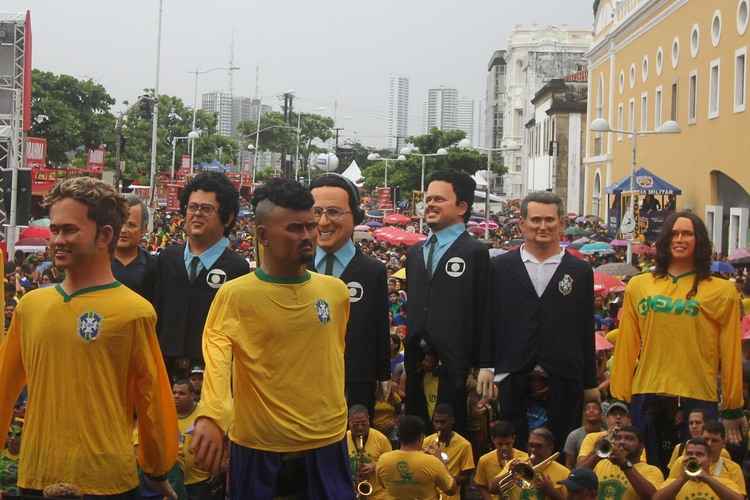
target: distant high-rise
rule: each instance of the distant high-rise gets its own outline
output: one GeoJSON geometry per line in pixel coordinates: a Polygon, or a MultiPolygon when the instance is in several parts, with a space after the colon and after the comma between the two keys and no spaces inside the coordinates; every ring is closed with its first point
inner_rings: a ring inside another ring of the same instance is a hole
{"type": "Polygon", "coordinates": [[[457,128],[465,132],[467,138],[474,146],[474,126],[475,122],[474,115],[474,100],[470,99],[459,99],[457,107],[457,128]]]}
{"type": "Polygon", "coordinates": [[[436,128],[442,130],[453,130],[458,129],[458,89],[441,87],[429,89],[425,103],[424,118],[424,132],[428,133],[431,129],[436,128]]]}
{"type": "Polygon", "coordinates": [[[217,134],[230,137],[233,133],[233,98],[231,94],[227,92],[222,92],[216,91],[202,94],[202,100],[201,109],[211,113],[215,113],[217,118],[217,134]]]}
{"type": "Polygon", "coordinates": [[[409,90],[409,78],[402,76],[391,76],[390,79],[388,101],[388,119],[386,143],[386,148],[391,149],[396,149],[405,143],[408,132],[409,90]]]}

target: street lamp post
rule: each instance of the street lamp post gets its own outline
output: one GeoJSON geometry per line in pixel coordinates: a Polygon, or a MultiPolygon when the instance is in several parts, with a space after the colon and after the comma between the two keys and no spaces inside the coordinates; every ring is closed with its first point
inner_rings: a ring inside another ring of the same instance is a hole
{"type": "MultiPolygon", "coordinates": [[[[446,148],[439,148],[436,153],[427,154],[423,154],[413,151],[417,148],[405,147],[399,152],[403,155],[409,155],[421,157],[421,178],[420,187],[423,199],[423,205],[424,205],[424,190],[426,158],[430,157],[445,156],[449,153],[446,148]]],[[[424,211],[427,207],[423,206],[420,215],[419,224],[419,229],[420,235],[423,231],[424,219],[424,211]]]]}
{"type": "MultiPolygon", "coordinates": [[[[280,128],[298,130],[298,127],[294,127],[285,125],[273,125],[261,129],[255,128],[257,130],[248,135],[255,135],[255,145],[253,148],[252,144],[248,145],[249,150],[255,149],[254,158],[252,173],[252,183],[255,184],[255,179],[257,168],[257,162],[259,146],[259,141],[260,133],[271,129],[280,128]]],[[[259,118],[258,122],[261,120],[259,118]]]]}
{"type": "Polygon", "coordinates": [[[623,219],[621,227],[625,226],[626,220],[633,229],[626,232],[622,231],[627,241],[627,263],[632,264],[632,241],[634,236],[635,224],[635,175],[637,163],[637,136],[674,134],[678,134],[682,131],[679,126],[675,121],[671,120],[664,122],[659,129],[652,131],[637,131],[633,130],[629,131],[616,129],[612,129],[607,121],[602,118],[597,118],[591,123],[590,130],[594,132],[603,133],[615,133],[627,135],[632,139],[632,154],[630,184],[630,209],[623,219]]]}
{"type": "MultiPolygon", "coordinates": [[[[388,168],[389,162],[398,161],[405,161],[406,157],[402,154],[395,158],[383,158],[377,153],[370,153],[367,157],[367,161],[384,161],[385,165],[384,176],[384,187],[388,189],[388,168]]],[[[391,201],[395,204],[395,199],[391,201]]]]}
{"type": "MultiPolygon", "coordinates": [[[[492,152],[501,152],[505,150],[505,148],[488,148],[479,146],[472,148],[479,151],[483,151],[487,153],[486,181],[485,192],[485,224],[484,239],[489,240],[489,226],[490,204],[490,192],[491,172],[492,152]]],[[[462,139],[459,143],[459,147],[463,149],[472,149],[471,141],[468,139],[462,139]]]]}
{"type": "Polygon", "coordinates": [[[179,140],[188,140],[190,136],[182,136],[180,137],[174,137],[172,140],[172,159],[170,167],[170,177],[173,181],[174,177],[176,155],[176,145],[179,140]]]}
{"type": "Polygon", "coordinates": [[[191,130],[188,134],[188,139],[191,145],[190,162],[190,175],[192,176],[194,172],[194,151],[195,141],[201,134],[196,130],[191,130]]]}
{"type": "MultiPolygon", "coordinates": [[[[149,205],[151,210],[155,210],[156,206],[156,186],[155,182],[156,174],[158,131],[159,94],[160,74],[160,60],[162,29],[163,7],[163,0],[159,0],[159,7],[156,55],[156,71],[154,93],[154,103],[152,117],[152,136],[151,147],[150,170],[150,196],[149,205]]],[[[153,216],[149,220],[153,220],[153,216]]]]}

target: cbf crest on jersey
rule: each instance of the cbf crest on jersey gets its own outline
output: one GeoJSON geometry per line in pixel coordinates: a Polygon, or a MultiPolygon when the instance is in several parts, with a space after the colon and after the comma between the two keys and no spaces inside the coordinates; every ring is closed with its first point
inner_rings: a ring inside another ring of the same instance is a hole
{"type": "Polygon", "coordinates": [[[319,299],[316,303],[315,307],[318,318],[321,324],[325,325],[331,320],[330,308],[327,302],[323,299],[319,299]]]}
{"type": "Polygon", "coordinates": [[[102,318],[95,312],[86,312],[79,317],[78,322],[78,334],[84,341],[89,342],[96,340],[101,330],[101,326],[102,318]]]}

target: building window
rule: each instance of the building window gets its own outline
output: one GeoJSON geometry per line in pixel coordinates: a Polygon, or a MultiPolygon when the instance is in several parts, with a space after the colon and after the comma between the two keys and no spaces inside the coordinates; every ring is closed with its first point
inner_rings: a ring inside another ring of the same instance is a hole
{"type": "Polygon", "coordinates": [[[625,80],[624,72],[625,71],[621,70],[619,76],[619,91],[620,95],[622,95],[624,90],[625,80]]]}
{"type": "Polygon", "coordinates": [[[634,87],[636,80],[636,71],[635,64],[631,64],[630,68],[629,69],[629,87],[632,89],[634,87]]]}
{"type": "Polygon", "coordinates": [[[680,50],[680,45],[679,38],[675,37],[673,41],[671,53],[671,60],[673,69],[676,69],[679,62],[680,50]]]}
{"type": "Polygon", "coordinates": [[[678,116],[678,83],[675,81],[672,85],[671,101],[670,108],[670,119],[677,122],[678,116]]]}
{"type": "Polygon", "coordinates": [[[657,76],[661,76],[663,69],[663,56],[664,56],[662,47],[657,48],[656,59],[656,70],[657,76]]]}
{"type": "MultiPolygon", "coordinates": [[[[621,102],[618,106],[617,121],[617,128],[620,130],[624,130],[624,106],[621,102]]],[[[623,138],[623,134],[619,132],[617,140],[622,143],[623,138]]]]}
{"type": "Polygon", "coordinates": [[[628,128],[627,130],[634,132],[635,130],[635,101],[634,99],[630,99],[629,104],[628,128]]]}
{"type": "Polygon", "coordinates": [[[601,176],[598,170],[595,175],[592,196],[592,215],[599,216],[600,214],[601,187],[601,176]]]}
{"type": "Polygon", "coordinates": [[[735,63],[734,108],[734,112],[743,112],[746,108],[746,89],[747,49],[746,47],[742,47],[735,52],[735,63]]]}
{"type": "Polygon", "coordinates": [[[648,77],[649,67],[649,63],[648,56],[644,56],[642,60],[642,82],[644,83],[647,81],[648,77]]]}
{"type": "Polygon", "coordinates": [[[750,7],[748,4],[748,0],[739,0],[737,8],[737,31],[740,36],[744,35],[747,29],[749,16],[750,7]]]}
{"type": "Polygon", "coordinates": [[[721,11],[717,9],[714,13],[712,20],[711,27],[711,37],[713,47],[718,47],[721,38],[722,22],[721,11]]]}
{"type": "Polygon", "coordinates": [[[662,87],[660,86],[656,88],[654,106],[655,104],[654,113],[654,129],[656,130],[660,128],[662,124],[662,87]]]}
{"type": "Polygon", "coordinates": [[[521,131],[523,115],[523,111],[520,109],[516,109],[514,115],[515,120],[514,121],[514,137],[521,138],[521,131]]]}
{"type": "Polygon", "coordinates": [[[601,74],[600,77],[597,91],[596,104],[596,114],[597,118],[602,118],[603,116],[604,87],[604,78],[601,74]]]}
{"type": "Polygon", "coordinates": [[[640,130],[644,131],[648,130],[648,97],[647,93],[643,93],[641,96],[640,124],[640,130]]]}
{"type": "Polygon", "coordinates": [[[698,81],[697,70],[695,70],[690,72],[689,77],[688,108],[688,123],[692,124],[696,123],[697,100],[698,86],[698,81]]]}
{"type": "Polygon", "coordinates": [[[698,24],[694,24],[692,29],[690,39],[690,43],[691,55],[694,59],[698,54],[699,50],[700,38],[700,29],[698,24]]]}
{"type": "Polygon", "coordinates": [[[709,100],[708,117],[711,119],[719,117],[720,95],[720,59],[715,60],[711,61],[710,65],[709,80],[709,100]]]}

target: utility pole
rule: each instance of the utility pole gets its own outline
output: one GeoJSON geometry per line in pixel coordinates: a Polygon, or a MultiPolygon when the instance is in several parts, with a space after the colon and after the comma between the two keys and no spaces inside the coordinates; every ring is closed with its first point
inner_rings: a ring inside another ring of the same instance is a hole
{"type": "Polygon", "coordinates": [[[340,131],[344,130],[344,128],[336,127],[335,129],[334,127],[335,135],[335,146],[336,152],[338,152],[339,136],[340,131]]]}
{"type": "MultiPolygon", "coordinates": [[[[294,94],[290,92],[283,93],[284,101],[283,109],[284,117],[284,122],[286,126],[291,126],[293,110],[293,104],[294,94]]],[[[282,169],[282,175],[287,178],[291,178],[292,174],[290,166],[287,161],[287,152],[285,146],[284,146],[281,153],[282,169]]]]}

